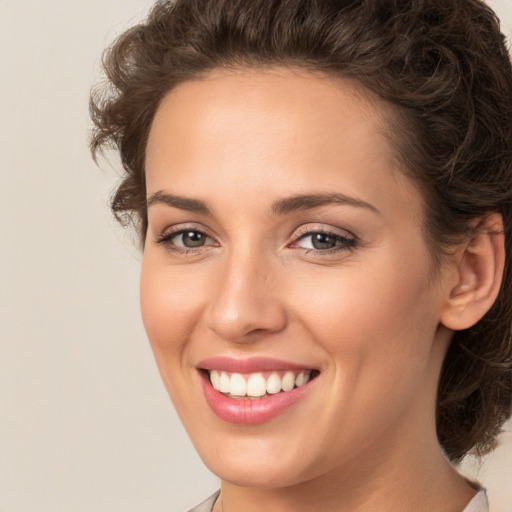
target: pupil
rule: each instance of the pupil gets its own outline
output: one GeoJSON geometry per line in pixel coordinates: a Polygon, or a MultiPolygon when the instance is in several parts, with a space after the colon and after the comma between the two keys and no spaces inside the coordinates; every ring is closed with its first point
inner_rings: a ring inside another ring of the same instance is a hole
{"type": "Polygon", "coordinates": [[[336,242],[335,238],[327,234],[319,233],[313,235],[312,244],[315,249],[326,249],[333,248],[336,242]]]}
{"type": "Polygon", "coordinates": [[[189,231],[191,232],[187,232],[183,233],[183,244],[187,247],[198,247],[204,245],[204,237],[202,233],[197,232],[189,231]]]}

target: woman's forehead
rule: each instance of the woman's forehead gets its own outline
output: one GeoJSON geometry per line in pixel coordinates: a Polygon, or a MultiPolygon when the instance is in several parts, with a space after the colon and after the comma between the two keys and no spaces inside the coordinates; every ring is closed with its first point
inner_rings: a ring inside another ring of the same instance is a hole
{"type": "Polygon", "coordinates": [[[395,156],[385,120],[386,108],[383,102],[371,97],[369,91],[362,93],[353,81],[335,80],[285,68],[259,72],[252,70],[232,72],[216,71],[205,79],[183,83],[165,97],[155,115],[150,132],[147,150],[147,166],[151,168],[155,151],[162,153],[166,147],[176,158],[185,145],[191,145],[195,152],[188,152],[188,158],[198,154],[200,149],[214,150],[217,157],[226,148],[230,161],[239,156],[247,161],[255,147],[260,158],[266,154],[275,158],[280,154],[290,160],[296,153],[302,160],[306,155],[320,152],[327,158],[330,153],[343,151],[348,159],[359,149],[359,158],[370,157],[375,150],[395,156]]]}
{"type": "Polygon", "coordinates": [[[278,112],[285,99],[289,102],[296,101],[294,107],[299,111],[307,107],[321,112],[324,107],[331,109],[338,98],[345,102],[344,109],[348,109],[352,105],[359,115],[383,121],[385,116],[389,114],[390,105],[354,78],[338,76],[315,70],[307,70],[298,66],[276,66],[255,67],[217,68],[200,77],[177,84],[163,99],[156,114],[168,103],[175,102],[190,108],[201,100],[219,104],[226,110],[226,103],[232,105],[233,109],[248,108],[255,102],[257,110],[262,110],[262,102],[278,112]]]}
{"type": "Polygon", "coordinates": [[[398,169],[396,154],[384,120],[386,108],[368,93],[361,93],[353,81],[331,80],[296,70],[278,69],[259,73],[253,70],[223,73],[219,70],[204,80],[184,83],[166,97],[155,116],[148,142],[146,165],[148,196],[162,190],[185,196],[193,190],[195,199],[204,199],[210,204],[223,201],[224,196],[266,200],[265,210],[280,197],[315,192],[344,194],[373,204],[376,209],[413,212],[415,219],[420,217],[420,198],[415,189],[398,169]]]}

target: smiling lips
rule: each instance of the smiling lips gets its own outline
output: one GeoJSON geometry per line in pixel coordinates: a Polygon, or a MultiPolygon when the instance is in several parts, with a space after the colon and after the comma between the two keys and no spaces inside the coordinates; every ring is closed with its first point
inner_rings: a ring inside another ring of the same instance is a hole
{"type": "Polygon", "coordinates": [[[202,372],[202,385],[206,400],[213,411],[218,417],[227,422],[239,424],[259,424],[270,420],[281,414],[303,396],[309,388],[308,384],[319,372],[315,370],[308,369],[298,365],[265,358],[255,358],[243,360],[237,360],[230,358],[212,358],[202,362],[198,367],[202,372]]]}

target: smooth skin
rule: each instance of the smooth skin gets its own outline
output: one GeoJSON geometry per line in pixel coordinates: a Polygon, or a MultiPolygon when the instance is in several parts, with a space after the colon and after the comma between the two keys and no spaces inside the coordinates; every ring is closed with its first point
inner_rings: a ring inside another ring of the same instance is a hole
{"type": "MultiPolygon", "coordinates": [[[[167,95],[157,111],[148,140],[146,166],[149,222],[141,273],[141,304],[144,323],[164,384],[202,460],[223,481],[217,512],[272,512],[443,511],[461,512],[475,492],[445,459],[435,433],[435,394],[442,361],[454,329],[469,327],[490,308],[498,291],[503,264],[503,239],[482,229],[473,239],[466,241],[435,271],[424,237],[422,195],[400,169],[386,120],[390,108],[355,83],[288,68],[217,70],[204,79],[181,84],[167,95]],[[264,356],[301,364],[321,371],[304,397],[276,418],[258,425],[235,425],[217,418],[204,399],[198,365],[203,359],[215,356],[245,357],[264,356]]],[[[483,227],[500,227],[499,215],[479,220],[483,227]]]]}

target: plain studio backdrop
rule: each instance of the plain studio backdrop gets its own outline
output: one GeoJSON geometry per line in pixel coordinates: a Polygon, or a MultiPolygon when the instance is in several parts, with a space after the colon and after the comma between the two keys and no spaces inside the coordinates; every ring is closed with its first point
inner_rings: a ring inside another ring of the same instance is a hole
{"type": "MultiPolygon", "coordinates": [[[[143,17],[152,1],[139,0],[0,0],[0,218],[2,239],[0,297],[0,512],[179,512],[187,509],[218,487],[218,480],[202,466],[179,422],[162,385],[140,319],[138,300],[139,255],[129,235],[116,226],[106,204],[119,173],[104,162],[100,171],[92,162],[88,150],[88,95],[91,84],[98,78],[100,53],[117,34],[143,17]]],[[[465,465],[489,488],[493,512],[512,510],[512,430],[510,423],[497,452],[484,461],[483,466],[465,465]]],[[[494,0],[489,3],[498,11],[507,33],[512,35],[512,0],[494,0]]]]}

